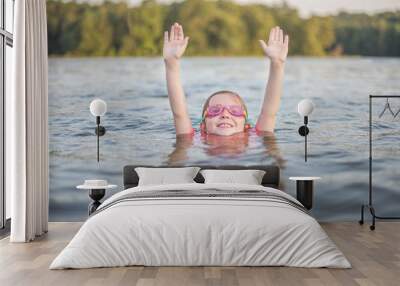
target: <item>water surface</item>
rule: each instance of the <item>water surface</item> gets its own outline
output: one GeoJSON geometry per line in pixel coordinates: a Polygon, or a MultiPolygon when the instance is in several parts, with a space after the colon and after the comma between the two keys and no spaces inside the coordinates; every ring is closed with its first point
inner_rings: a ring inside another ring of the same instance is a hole
{"type": "MultiPolygon", "coordinates": [[[[50,58],[49,63],[50,200],[50,221],[84,220],[89,199],[86,192],[74,189],[86,179],[103,178],[119,186],[114,192],[122,190],[122,167],[128,164],[244,164],[277,164],[282,168],[281,179],[282,189],[295,196],[295,183],[289,180],[289,176],[321,176],[322,180],[316,182],[313,215],[321,221],[358,220],[360,206],[368,197],[368,94],[400,94],[400,59],[382,58],[313,58],[291,57],[285,67],[284,89],[274,137],[250,135],[231,142],[209,142],[197,134],[192,141],[176,141],[172,118],[167,95],[163,62],[161,58],[84,58],[76,59],[50,58]],[[102,98],[108,103],[108,111],[101,121],[107,130],[105,136],[100,139],[101,162],[97,165],[96,156],[95,118],[89,113],[89,103],[96,98],[102,98]],[[304,138],[298,135],[297,130],[303,121],[296,111],[298,102],[304,98],[311,98],[317,107],[309,119],[309,161],[304,163],[304,138]]],[[[218,90],[227,89],[238,92],[248,104],[250,122],[255,123],[262,103],[268,72],[268,62],[263,58],[187,58],[182,61],[182,79],[193,124],[197,128],[201,117],[202,105],[208,95],[218,90]]],[[[395,119],[387,113],[381,118],[377,118],[386,100],[375,100],[373,106],[374,118],[374,201],[379,215],[400,215],[399,166],[400,115],[395,119]]],[[[400,99],[392,99],[390,103],[395,113],[400,107],[400,99]]]]}

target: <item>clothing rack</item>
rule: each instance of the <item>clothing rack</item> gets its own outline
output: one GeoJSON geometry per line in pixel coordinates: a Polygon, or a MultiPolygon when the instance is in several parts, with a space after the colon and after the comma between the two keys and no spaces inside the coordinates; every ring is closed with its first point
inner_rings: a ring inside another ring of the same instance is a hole
{"type": "Polygon", "coordinates": [[[368,204],[363,204],[361,207],[361,218],[359,222],[362,225],[364,222],[364,210],[368,208],[372,217],[372,225],[370,225],[370,229],[373,230],[375,229],[375,219],[388,220],[393,220],[400,219],[400,217],[388,217],[380,216],[376,215],[375,208],[373,207],[372,192],[373,191],[372,186],[372,100],[377,99],[386,98],[386,103],[384,108],[382,112],[380,113],[379,118],[382,117],[387,109],[392,115],[395,119],[400,112],[400,108],[396,113],[390,108],[389,98],[400,98],[400,95],[369,95],[369,199],[368,204]]]}

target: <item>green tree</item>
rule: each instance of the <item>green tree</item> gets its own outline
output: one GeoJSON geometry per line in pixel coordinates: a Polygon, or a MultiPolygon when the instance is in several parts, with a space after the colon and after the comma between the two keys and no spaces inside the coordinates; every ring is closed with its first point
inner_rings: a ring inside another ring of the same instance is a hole
{"type": "Polygon", "coordinates": [[[99,8],[87,9],[83,15],[81,36],[81,40],[78,48],[77,49],[78,54],[86,56],[110,56],[115,55],[115,50],[113,47],[112,39],[113,33],[112,27],[109,20],[109,13],[105,6],[100,6],[99,8]]]}
{"type": "Polygon", "coordinates": [[[248,54],[257,54],[261,55],[263,52],[259,44],[258,40],[267,40],[269,36],[270,29],[276,25],[275,20],[270,10],[266,9],[264,5],[247,5],[242,7],[241,16],[243,23],[244,21],[246,31],[245,34],[246,41],[245,52],[248,54]]]}
{"type": "Polygon", "coordinates": [[[181,23],[191,40],[185,55],[261,55],[258,39],[267,39],[270,28],[278,24],[290,37],[289,55],[321,56],[329,54],[338,54],[376,56],[400,56],[400,11],[379,13],[372,15],[361,13],[340,13],[335,16],[324,17],[312,16],[306,19],[300,17],[297,10],[288,6],[285,2],[281,5],[270,6],[259,4],[250,4],[242,5],[230,0],[187,0],[163,5],[153,0],[145,0],[138,6],[130,6],[128,0],[118,1],[105,1],[101,3],[55,0],[47,0],[48,43],[49,55],[86,56],[161,56],[163,31],[168,29],[175,22],[181,23]]]}
{"type": "Polygon", "coordinates": [[[78,47],[80,40],[80,34],[81,30],[80,21],[81,17],[86,6],[85,4],[79,4],[72,2],[65,3],[51,0],[47,2],[47,8],[48,40],[49,54],[65,54],[76,49],[78,47]]]}
{"type": "Polygon", "coordinates": [[[315,56],[322,56],[326,55],[327,51],[333,46],[335,39],[333,23],[331,17],[312,17],[305,21],[302,32],[302,50],[301,54],[315,56]]]}
{"type": "Polygon", "coordinates": [[[162,26],[163,18],[161,6],[152,0],[142,1],[140,6],[129,11],[127,18],[128,33],[123,37],[121,49],[119,53],[121,55],[160,55],[161,51],[161,38],[163,34],[162,26]]]}
{"type": "MultiPolygon", "coordinates": [[[[184,26],[185,32],[190,38],[190,43],[187,50],[187,54],[192,55],[196,54],[209,55],[224,55],[228,54],[235,55],[243,53],[246,47],[245,28],[243,21],[240,21],[240,11],[237,7],[237,5],[227,1],[219,1],[215,2],[196,0],[189,0],[182,3],[178,11],[178,20],[184,26]]],[[[176,21],[171,20],[168,25],[176,21]]]]}

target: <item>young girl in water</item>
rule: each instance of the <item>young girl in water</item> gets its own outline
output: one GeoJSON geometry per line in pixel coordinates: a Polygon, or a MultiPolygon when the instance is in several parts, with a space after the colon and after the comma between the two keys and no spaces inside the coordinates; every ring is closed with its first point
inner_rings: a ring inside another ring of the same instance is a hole
{"type": "MultiPolygon", "coordinates": [[[[193,134],[194,130],[188,114],[184,92],[180,80],[180,65],[179,60],[183,54],[188,44],[189,38],[184,36],[182,25],[176,23],[171,26],[170,33],[165,30],[164,37],[163,57],[165,62],[167,85],[169,99],[174,118],[174,122],[177,135],[189,134],[193,134]]],[[[266,88],[263,105],[255,127],[257,132],[273,132],[275,125],[276,115],[278,111],[282,89],[282,84],[284,72],[284,66],[288,51],[289,37],[283,34],[283,30],[278,27],[273,27],[270,32],[268,43],[260,39],[260,44],[265,54],[271,60],[269,78],[266,88]]],[[[200,127],[202,131],[208,134],[223,136],[229,136],[243,132],[251,128],[247,121],[248,117],[246,105],[241,97],[237,93],[223,90],[213,93],[206,101],[203,107],[202,119],[200,127]]]]}

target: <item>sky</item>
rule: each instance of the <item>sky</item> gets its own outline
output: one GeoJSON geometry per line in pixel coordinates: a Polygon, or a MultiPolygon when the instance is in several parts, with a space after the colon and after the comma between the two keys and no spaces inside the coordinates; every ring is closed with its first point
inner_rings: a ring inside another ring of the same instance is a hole
{"type": "MultiPolygon", "coordinates": [[[[297,8],[301,16],[307,17],[311,14],[325,15],[328,14],[335,14],[340,11],[343,10],[350,12],[361,12],[372,13],[391,10],[400,10],[400,0],[285,0],[291,6],[297,8]]],[[[282,3],[282,0],[235,0],[235,2],[244,3],[248,3],[253,2],[269,4],[277,4],[282,3]]],[[[137,4],[141,2],[141,0],[127,0],[133,4],[137,4]]],[[[160,2],[175,2],[171,0],[157,0],[160,2]]],[[[94,2],[97,0],[92,0],[90,1],[94,2]]]]}
{"type": "MultiPolygon", "coordinates": [[[[342,10],[350,12],[361,12],[374,13],[383,11],[400,10],[400,0],[285,0],[289,5],[297,8],[302,16],[306,17],[312,14],[324,15],[329,14],[335,14],[342,10]]],[[[261,0],[257,1],[249,0],[237,0],[236,2],[244,3],[255,2],[268,4],[281,3],[281,0],[261,0]]]]}

